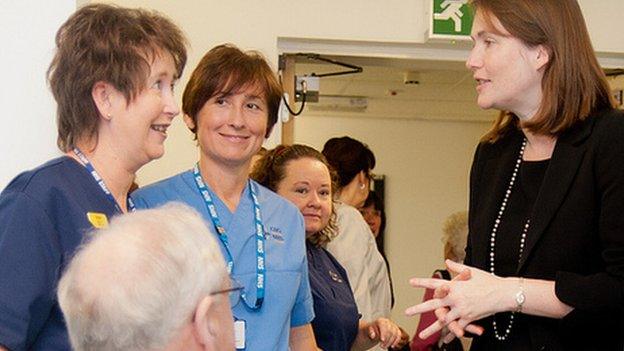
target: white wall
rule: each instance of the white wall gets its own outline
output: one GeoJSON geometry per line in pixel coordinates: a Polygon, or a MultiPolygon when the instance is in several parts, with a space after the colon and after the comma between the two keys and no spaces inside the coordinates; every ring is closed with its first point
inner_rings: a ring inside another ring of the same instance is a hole
{"type": "Polygon", "coordinates": [[[624,14],[624,1],[620,0],[578,0],[584,15],[593,45],[596,51],[608,53],[624,53],[624,28],[622,25],[622,17],[624,14]]]}
{"type": "Polygon", "coordinates": [[[0,65],[3,69],[3,77],[0,93],[0,105],[3,109],[2,124],[0,132],[0,190],[18,173],[35,166],[50,158],[59,154],[56,143],[55,105],[45,79],[45,73],[51,60],[54,46],[54,36],[58,28],[76,8],[76,0],[26,0],[24,1],[3,1],[0,11],[0,22],[2,26],[0,33],[0,41],[2,45],[0,52],[0,65]]]}

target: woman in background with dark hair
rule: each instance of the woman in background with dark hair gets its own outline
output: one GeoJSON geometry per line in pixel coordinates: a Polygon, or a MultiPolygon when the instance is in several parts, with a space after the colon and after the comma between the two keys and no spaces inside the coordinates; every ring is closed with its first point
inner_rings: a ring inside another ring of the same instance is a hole
{"type": "Polygon", "coordinates": [[[375,191],[370,191],[369,194],[364,203],[359,209],[364,219],[369,226],[376,240],[378,250],[385,259],[384,237],[386,224],[386,215],[384,202],[375,191]]]}
{"type": "Polygon", "coordinates": [[[385,243],[384,241],[385,237],[386,219],[385,206],[383,200],[379,197],[375,191],[370,191],[368,196],[363,205],[359,210],[366,223],[368,224],[375,239],[378,250],[384,259],[387,267],[391,291],[391,307],[394,307],[394,296],[391,273],[388,260],[385,253],[385,243]]]}
{"type": "Polygon", "coordinates": [[[364,204],[369,192],[371,172],[375,165],[375,157],[369,148],[360,142],[347,136],[328,140],[323,149],[323,153],[332,167],[338,173],[338,184],[335,195],[338,233],[337,237],[327,245],[327,249],[346,270],[353,290],[358,308],[364,320],[373,320],[380,317],[389,317],[391,308],[391,297],[389,277],[385,262],[377,248],[373,234],[357,209],[364,204]]]}

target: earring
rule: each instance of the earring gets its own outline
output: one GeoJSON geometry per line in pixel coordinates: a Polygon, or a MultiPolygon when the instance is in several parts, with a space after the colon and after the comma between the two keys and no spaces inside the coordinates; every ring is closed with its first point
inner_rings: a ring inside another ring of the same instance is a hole
{"type": "Polygon", "coordinates": [[[364,183],[360,183],[359,188],[362,190],[366,189],[365,188],[365,184],[364,183]]]}

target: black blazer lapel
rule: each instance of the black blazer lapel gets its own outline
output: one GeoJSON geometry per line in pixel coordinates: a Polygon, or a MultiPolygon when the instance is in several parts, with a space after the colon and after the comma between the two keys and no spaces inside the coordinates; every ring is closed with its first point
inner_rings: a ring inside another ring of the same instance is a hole
{"type": "Polygon", "coordinates": [[[595,118],[591,118],[579,124],[558,138],[555,148],[532,212],[530,227],[527,234],[524,252],[515,274],[519,274],[529,258],[535,246],[562,204],[576,175],[583,158],[587,145],[584,141],[590,135],[595,118]]]}

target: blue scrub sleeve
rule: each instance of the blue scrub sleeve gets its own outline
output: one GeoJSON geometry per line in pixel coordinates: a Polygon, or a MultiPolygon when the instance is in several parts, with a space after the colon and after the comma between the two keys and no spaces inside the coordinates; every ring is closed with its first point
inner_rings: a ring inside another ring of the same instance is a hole
{"type": "Polygon", "coordinates": [[[137,209],[146,209],[150,208],[150,206],[144,197],[140,196],[135,190],[130,196],[135,205],[137,209]]]}
{"type": "Polygon", "coordinates": [[[57,234],[51,220],[38,202],[21,192],[1,194],[0,200],[0,344],[12,350],[24,350],[34,340],[45,323],[56,300],[55,293],[61,257],[57,234]]]}
{"type": "Polygon", "coordinates": [[[295,327],[302,326],[311,322],[314,318],[314,308],[311,291],[308,270],[308,263],[306,255],[304,250],[303,254],[302,263],[300,267],[301,279],[295,303],[291,312],[291,327],[295,327]]]}

